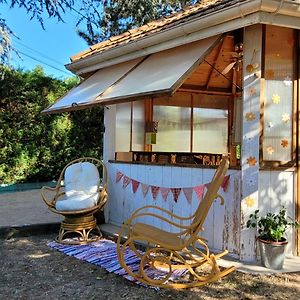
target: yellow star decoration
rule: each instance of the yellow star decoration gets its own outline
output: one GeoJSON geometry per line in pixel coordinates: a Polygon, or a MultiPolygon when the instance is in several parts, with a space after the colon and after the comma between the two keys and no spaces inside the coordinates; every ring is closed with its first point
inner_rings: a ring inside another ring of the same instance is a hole
{"type": "Polygon", "coordinates": [[[253,112],[249,112],[247,113],[246,113],[245,117],[247,121],[251,121],[255,120],[256,117],[254,113],[253,112]]]}
{"type": "Polygon", "coordinates": [[[275,104],[279,104],[281,99],[280,100],[280,96],[277,94],[273,94],[272,98],[272,102],[275,104]]]}
{"type": "Polygon", "coordinates": [[[274,153],[274,148],[272,146],[268,146],[266,149],[267,153],[271,155],[274,153]]]}
{"type": "Polygon", "coordinates": [[[255,165],[257,162],[256,158],[252,156],[251,155],[248,159],[247,157],[247,164],[250,166],[255,166],[255,165]]]}
{"type": "Polygon", "coordinates": [[[256,95],[257,90],[256,89],[255,87],[250,87],[250,89],[249,87],[247,91],[249,96],[253,96],[256,95]]]}
{"type": "Polygon", "coordinates": [[[284,123],[288,123],[290,120],[290,115],[286,113],[282,115],[282,120],[284,123]]]}
{"type": "Polygon", "coordinates": [[[289,144],[289,141],[286,139],[282,139],[281,141],[281,145],[283,148],[287,148],[289,144]]]}
{"type": "Polygon", "coordinates": [[[253,198],[249,197],[247,197],[244,202],[247,207],[253,207],[255,203],[255,200],[253,198]]]}

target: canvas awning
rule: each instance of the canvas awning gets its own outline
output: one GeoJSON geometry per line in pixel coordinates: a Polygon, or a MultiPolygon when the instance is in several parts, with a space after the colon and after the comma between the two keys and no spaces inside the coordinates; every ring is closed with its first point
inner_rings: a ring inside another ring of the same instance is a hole
{"type": "Polygon", "coordinates": [[[141,99],[148,97],[157,95],[162,96],[172,94],[204,59],[210,52],[221,40],[222,36],[218,35],[188,44],[156,53],[152,54],[148,56],[122,63],[99,70],[59,99],[52,105],[45,109],[42,113],[53,113],[81,109],[101,104],[105,105],[141,99]]]}

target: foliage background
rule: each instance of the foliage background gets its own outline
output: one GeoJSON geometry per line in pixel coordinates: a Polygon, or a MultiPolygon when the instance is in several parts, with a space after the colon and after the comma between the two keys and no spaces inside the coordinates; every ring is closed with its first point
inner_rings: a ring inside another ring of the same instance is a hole
{"type": "Polygon", "coordinates": [[[102,149],[103,117],[103,108],[100,107],[56,115],[45,115],[40,112],[79,82],[77,78],[72,78],[62,81],[45,75],[42,68],[38,67],[31,71],[13,70],[0,65],[0,183],[32,182],[53,180],[58,178],[60,172],[65,164],[73,159],[85,156],[101,157],[102,149]]]}

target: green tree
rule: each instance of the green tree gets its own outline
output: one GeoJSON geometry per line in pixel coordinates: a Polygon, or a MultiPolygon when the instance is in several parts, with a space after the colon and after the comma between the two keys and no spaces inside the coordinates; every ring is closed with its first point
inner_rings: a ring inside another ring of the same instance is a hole
{"type": "Polygon", "coordinates": [[[0,82],[0,183],[6,183],[44,181],[56,179],[65,164],[71,160],[83,156],[90,156],[101,157],[102,149],[103,107],[57,115],[44,115],[40,112],[77,83],[76,77],[62,81],[45,75],[42,68],[38,67],[31,71],[12,70],[2,66],[0,70],[4,75],[0,82]]]}

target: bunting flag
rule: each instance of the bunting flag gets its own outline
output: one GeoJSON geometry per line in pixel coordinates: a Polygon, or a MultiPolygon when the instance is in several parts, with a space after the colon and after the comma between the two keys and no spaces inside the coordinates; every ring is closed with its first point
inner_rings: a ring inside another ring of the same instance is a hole
{"type": "MultiPolygon", "coordinates": [[[[119,171],[117,171],[116,176],[116,182],[119,182],[123,177],[123,188],[126,188],[131,182],[132,186],[132,190],[135,195],[140,185],[141,185],[142,191],[144,198],[145,198],[151,186],[151,192],[153,198],[155,201],[160,191],[164,202],[166,200],[170,191],[172,192],[174,201],[177,202],[182,189],[188,203],[192,204],[193,192],[194,190],[199,201],[202,199],[204,192],[205,188],[209,189],[210,183],[208,183],[193,187],[178,188],[174,188],[154,186],[142,183],[136,180],[130,178],[119,171]]],[[[231,175],[225,176],[221,186],[224,192],[226,192],[228,188],[231,175]]]]}
{"type": "Polygon", "coordinates": [[[170,191],[170,188],[167,188],[161,187],[160,190],[162,197],[164,200],[165,202],[167,198],[170,191]]]}
{"type": "Polygon", "coordinates": [[[229,175],[225,176],[225,177],[221,185],[222,188],[224,192],[226,192],[228,188],[229,184],[230,175],[229,175]]]}
{"type": "Polygon", "coordinates": [[[131,181],[131,179],[129,177],[125,176],[123,176],[123,188],[126,188],[129,184],[131,181]]]}
{"type": "Polygon", "coordinates": [[[123,174],[119,171],[117,171],[116,176],[116,183],[118,183],[121,179],[123,176],[123,174]]]}
{"type": "Polygon", "coordinates": [[[160,189],[160,187],[156,186],[151,186],[151,190],[152,194],[154,200],[156,200],[158,193],[160,189]]]}
{"type": "Polygon", "coordinates": [[[131,179],[133,193],[135,194],[139,186],[140,182],[133,179],[131,179]]]}
{"type": "Polygon", "coordinates": [[[145,198],[147,193],[148,193],[149,187],[149,185],[141,183],[142,190],[144,198],[145,198]]]}
{"type": "Polygon", "coordinates": [[[184,188],[182,189],[187,200],[190,205],[192,201],[192,198],[193,188],[184,188]]]}
{"type": "Polygon", "coordinates": [[[200,185],[193,188],[193,189],[195,192],[199,201],[202,200],[203,195],[204,191],[206,185],[200,185]]]}
{"type": "Polygon", "coordinates": [[[171,191],[173,195],[174,199],[175,202],[177,203],[181,190],[181,188],[170,188],[171,191]]]}

